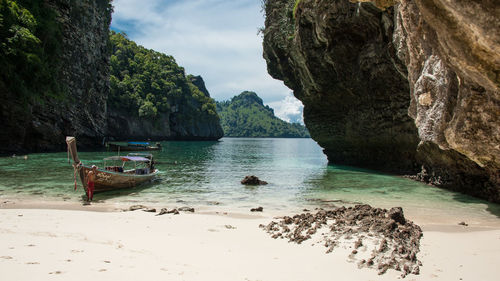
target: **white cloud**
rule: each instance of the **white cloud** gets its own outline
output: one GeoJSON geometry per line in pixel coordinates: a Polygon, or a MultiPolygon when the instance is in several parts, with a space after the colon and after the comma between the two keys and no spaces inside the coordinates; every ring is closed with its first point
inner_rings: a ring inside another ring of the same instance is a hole
{"type": "Polygon", "coordinates": [[[264,25],[264,19],[261,12],[260,1],[256,0],[235,0],[231,1],[215,0],[147,0],[113,0],[114,10],[112,28],[126,32],[132,40],[145,47],[174,56],[178,64],[186,69],[187,73],[203,76],[212,97],[218,100],[225,100],[245,90],[255,91],[266,102],[275,102],[281,100],[289,93],[289,89],[280,81],[272,79],[267,72],[266,64],[262,56],[262,38],[257,34],[257,30],[264,25]]]}
{"type": "Polygon", "coordinates": [[[300,100],[296,99],[290,91],[289,93],[283,100],[269,103],[269,106],[274,109],[275,115],[285,121],[293,123],[299,123],[304,124],[303,119],[303,105],[300,100]]]}

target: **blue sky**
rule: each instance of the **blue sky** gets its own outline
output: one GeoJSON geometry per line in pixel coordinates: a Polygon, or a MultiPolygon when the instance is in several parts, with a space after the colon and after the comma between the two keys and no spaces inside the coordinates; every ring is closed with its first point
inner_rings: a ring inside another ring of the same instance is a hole
{"type": "Polygon", "coordinates": [[[263,99],[264,103],[275,109],[276,115],[288,121],[302,120],[302,104],[292,96],[292,92],[281,81],[273,79],[267,72],[265,61],[262,57],[262,39],[257,30],[264,25],[264,18],[262,13],[260,0],[149,0],[113,0],[114,12],[111,26],[113,30],[125,32],[130,39],[145,47],[174,56],[178,64],[186,69],[186,73],[202,76],[212,97],[218,100],[226,100],[246,90],[254,91],[263,99]]]}

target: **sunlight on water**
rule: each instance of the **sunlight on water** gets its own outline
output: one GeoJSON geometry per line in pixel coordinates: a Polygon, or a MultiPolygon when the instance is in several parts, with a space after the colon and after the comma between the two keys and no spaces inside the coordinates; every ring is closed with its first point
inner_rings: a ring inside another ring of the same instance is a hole
{"type": "MultiPolygon", "coordinates": [[[[158,163],[156,167],[162,172],[155,182],[132,189],[96,194],[94,200],[98,202],[151,204],[156,205],[216,205],[240,208],[263,206],[268,209],[283,210],[299,210],[303,208],[330,207],[351,204],[364,203],[383,208],[401,206],[405,208],[405,212],[415,216],[429,217],[450,216],[467,218],[471,220],[498,220],[500,209],[498,205],[402,178],[349,167],[329,166],[321,149],[312,139],[259,139],[225,138],[218,142],[163,142],[162,151],[151,152],[158,163]],[[270,183],[264,186],[246,187],[239,183],[247,175],[254,175],[270,183]]],[[[0,159],[0,197],[16,197],[45,200],[81,201],[83,192],[79,179],[78,190],[74,191],[73,171],[65,153],[29,154],[29,159],[6,157],[0,159]]],[[[104,165],[101,159],[117,153],[103,151],[99,152],[80,152],[79,157],[86,164],[104,165]]]]}

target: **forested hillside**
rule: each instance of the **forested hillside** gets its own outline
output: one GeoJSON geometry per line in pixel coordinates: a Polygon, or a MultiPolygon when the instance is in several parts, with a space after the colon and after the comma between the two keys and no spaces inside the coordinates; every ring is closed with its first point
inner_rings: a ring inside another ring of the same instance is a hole
{"type": "Polygon", "coordinates": [[[303,125],[297,123],[293,124],[284,121],[275,116],[273,109],[268,106],[264,106],[262,99],[253,92],[246,91],[234,97],[229,101],[217,102],[217,110],[221,119],[221,124],[223,128],[225,136],[230,137],[309,137],[309,133],[303,125]]]}
{"type": "MultiPolygon", "coordinates": [[[[131,137],[188,139],[205,138],[222,138],[222,130],[219,125],[215,101],[206,93],[193,84],[194,76],[186,75],[184,69],[178,65],[173,57],[156,51],[147,49],[130,40],[123,34],[111,31],[110,36],[112,51],[110,62],[110,94],[108,99],[109,123],[109,135],[119,138],[131,137]]],[[[196,77],[203,83],[200,77],[196,77]]]]}

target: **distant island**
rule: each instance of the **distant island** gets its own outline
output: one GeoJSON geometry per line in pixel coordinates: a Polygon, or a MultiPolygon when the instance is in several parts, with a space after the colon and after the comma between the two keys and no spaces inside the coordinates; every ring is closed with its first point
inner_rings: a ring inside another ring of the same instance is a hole
{"type": "Polygon", "coordinates": [[[272,137],[295,138],[306,138],[310,137],[309,133],[305,127],[298,123],[289,123],[280,119],[274,115],[274,110],[268,106],[264,105],[262,100],[255,92],[245,91],[240,94],[227,101],[217,102],[217,111],[221,119],[221,124],[224,132],[224,136],[229,137],[272,137]]]}

